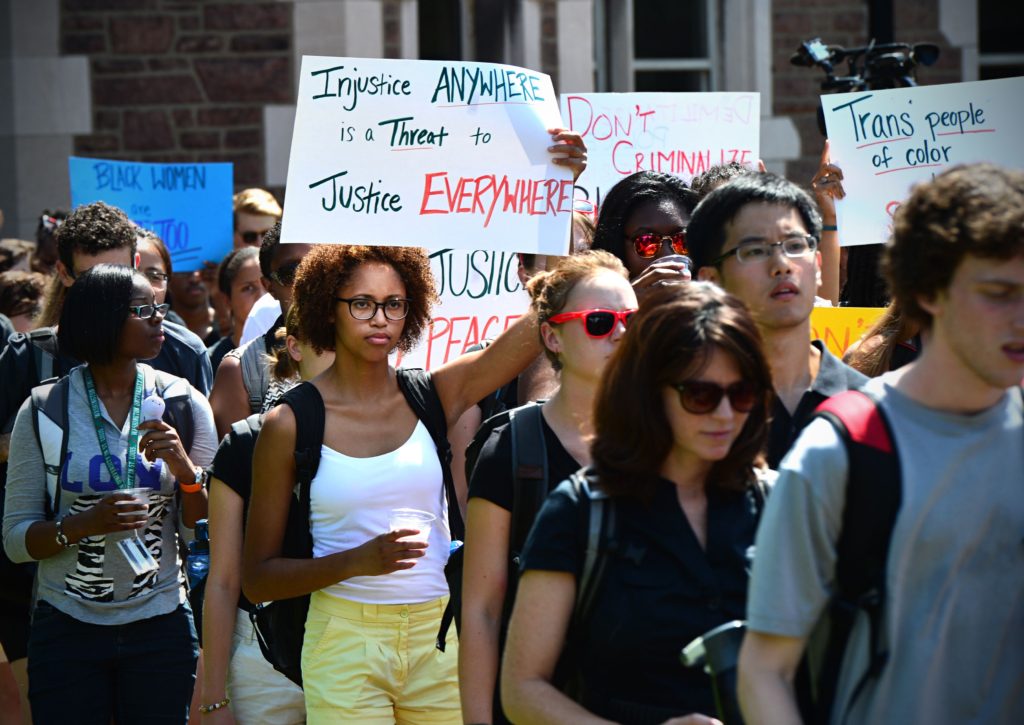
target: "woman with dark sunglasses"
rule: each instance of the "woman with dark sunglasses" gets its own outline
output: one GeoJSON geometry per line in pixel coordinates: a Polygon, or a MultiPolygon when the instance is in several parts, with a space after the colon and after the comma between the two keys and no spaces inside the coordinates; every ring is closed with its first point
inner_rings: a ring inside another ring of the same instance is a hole
{"type": "Polygon", "coordinates": [[[700,198],[678,176],[650,171],[641,171],[626,177],[610,189],[600,206],[592,248],[610,252],[625,264],[637,293],[641,297],[651,289],[664,283],[672,283],[691,279],[690,263],[680,257],[687,255],[686,226],[700,198]]]}
{"type": "MultiPolygon", "coordinates": [[[[623,265],[608,252],[588,252],[563,259],[553,270],[537,274],[529,284],[545,354],[559,375],[559,390],[541,407],[540,423],[543,434],[549,486],[553,487],[590,461],[589,438],[592,433],[593,402],[603,368],[616,348],[636,307],[636,298],[623,265]]],[[[466,723],[505,723],[497,693],[498,671],[507,618],[515,593],[515,571],[509,563],[519,552],[523,541],[513,542],[512,523],[516,481],[516,462],[513,457],[512,425],[505,424],[493,429],[482,447],[470,480],[460,636],[460,687],[464,718],[466,723]]]]}
{"type": "Polygon", "coordinates": [[[36,388],[19,412],[13,432],[3,528],[5,550],[14,561],[38,560],[37,595],[28,648],[31,710],[35,723],[182,723],[187,720],[198,656],[197,639],[178,555],[179,525],[191,529],[208,511],[203,469],[216,449],[212,412],[203,395],[184,380],[137,362],[157,356],[163,343],[162,322],[168,306],[156,302],[148,277],[124,265],[100,264],[81,274],[68,291],[57,334],[61,349],[85,362],[47,390],[36,388]],[[167,421],[191,422],[191,442],[167,421]],[[50,463],[63,444],[66,448],[60,467],[50,463]]]}
{"type": "Polygon", "coordinates": [[[705,714],[715,711],[710,680],[702,671],[681,666],[681,648],[712,628],[745,615],[748,551],[753,543],[767,472],[762,466],[771,378],[754,322],[742,303],[711,284],[695,283],[650,292],[606,368],[596,398],[591,468],[585,473],[589,489],[564,482],[548,498],[527,541],[503,665],[503,704],[512,721],[538,723],[620,722],[627,725],[661,723],[696,725],[717,722],[705,714]],[[590,504],[593,496],[601,496],[616,519],[612,532],[604,528],[603,570],[588,609],[576,610],[577,585],[587,553],[590,504]]]}

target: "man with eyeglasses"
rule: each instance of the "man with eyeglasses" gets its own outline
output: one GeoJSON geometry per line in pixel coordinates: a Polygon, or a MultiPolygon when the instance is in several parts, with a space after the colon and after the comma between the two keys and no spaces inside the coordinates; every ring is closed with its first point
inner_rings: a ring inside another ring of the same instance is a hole
{"type": "Polygon", "coordinates": [[[282,216],[282,209],[272,194],[264,189],[256,188],[249,188],[235,194],[233,198],[234,222],[234,248],[245,246],[260,246],[265,235],[282,216]]]}
{"type": "Polygon", "coordinates": [[[820,280],[821,259],[816,247],[821,233],[821,217],[809,195],[790,181],[769,173],[751,173],[740,177],[710,192],[695,209],[687,229],[690,253],[699,279],[714,281],[746,304],[758,325],[772,371],[775,394],[767,455],[769,465],[775,469],[819,404],[836,393],[861,386],[868,379],[833,356],[821,341],[810,342],[811,332],[810,318],[820,280]]]}
{"type": "Polygon", "coordinates": [[[833,624],[854,615],[836,672],[831,709],[822,714],[831,723],[1024,723],[1024,475],[1024,395],[1020,386],[1024,370],[1024,173],[983,164],[955,167],[916,187],[895,214],[892,238],[882,263],[895,303],[926,332],[927,341],[916,360],[865,385],[888,422],[899,470],[898,489],[871,490],[874,506],[892,510],[889,527],[861,525],[874,541],[885,541],[883,568],[867,597],[838,602],[845,573],[853,571],[844,542],[873,509],[848,505],[855,487],[867,495],[866,478],[836,428],[823,417],[808,425],[785,460],[761,520],[748,600],[748,628],[739,661],[739,695],[746,723],[781,725],[799,722],[794,675],[802,659],[816,675],[831,669],[820,663],[833,624]]]}
{"type": "Polygon", "coordinates": [[[313,246],[306,244],[281,244],[280,239],[281,226],[279,221],[265,235],[260,247],[259,259],[264,285],[270,293],[260,298],[250,312],[249,320],[264,318],[257,323],[262,329],[253,336],[247,320],[246,329],[250,334],[248,340],[244,331],[241,345],[224,356],[217,370],[210,401],[214,414],[218,435],[225,436],[232,423],[267,409],[271,380],[264,357],[274,352],[276,330],[284,324],[284,313],[291,304],[293,283],[297,267],[313,246]],[[269,326],[265,320],[271,313],[275,313],[269,326]],[[270,300],[274,306],[269,306],[264,300],[270,300]]]}

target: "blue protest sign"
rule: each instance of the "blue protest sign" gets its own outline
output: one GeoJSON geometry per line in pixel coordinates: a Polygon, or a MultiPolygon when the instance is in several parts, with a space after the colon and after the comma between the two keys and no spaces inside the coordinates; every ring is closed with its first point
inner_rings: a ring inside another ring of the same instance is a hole
{"type": "Polygon", "coordinates": [[[165,243],[171,256],[174,271],[192,271],[201,268],[206,260],[218,261],[232,249],[233,223],[233,167],[231,163],[161,164],[69,157],[69,167],[72,207],[100,200],[123,209],[134,222],[155,232],[165,243]]]}

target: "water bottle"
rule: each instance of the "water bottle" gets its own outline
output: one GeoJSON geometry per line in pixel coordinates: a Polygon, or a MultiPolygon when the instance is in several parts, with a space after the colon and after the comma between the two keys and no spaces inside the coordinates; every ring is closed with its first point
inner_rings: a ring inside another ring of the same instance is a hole
{"type": "Polygon", "coordinates": [[[195,590],[206,579],[210,563],[208,519],[197,520],[194,530],[195,538],[189,545],[189,553],[187,558],[186,567],[190,590],[195,590]]]}

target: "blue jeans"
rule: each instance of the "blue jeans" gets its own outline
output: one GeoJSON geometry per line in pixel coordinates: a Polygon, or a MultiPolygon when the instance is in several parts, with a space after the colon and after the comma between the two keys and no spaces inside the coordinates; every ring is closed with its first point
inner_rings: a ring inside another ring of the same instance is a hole
{"type": "Polygon", "coordinates": [[[34,612],[28,648],[29,696],[33,720],[38,725],[77,723],[84,725],[109,725],[112,719],[119,725],[150,723],[186,723],[195,680],[198,642],[191,611],[186,603],[170,613],[122,625],[100,625],[84,623],[59,611],[46,602],[40,600],[34,612]]]}

